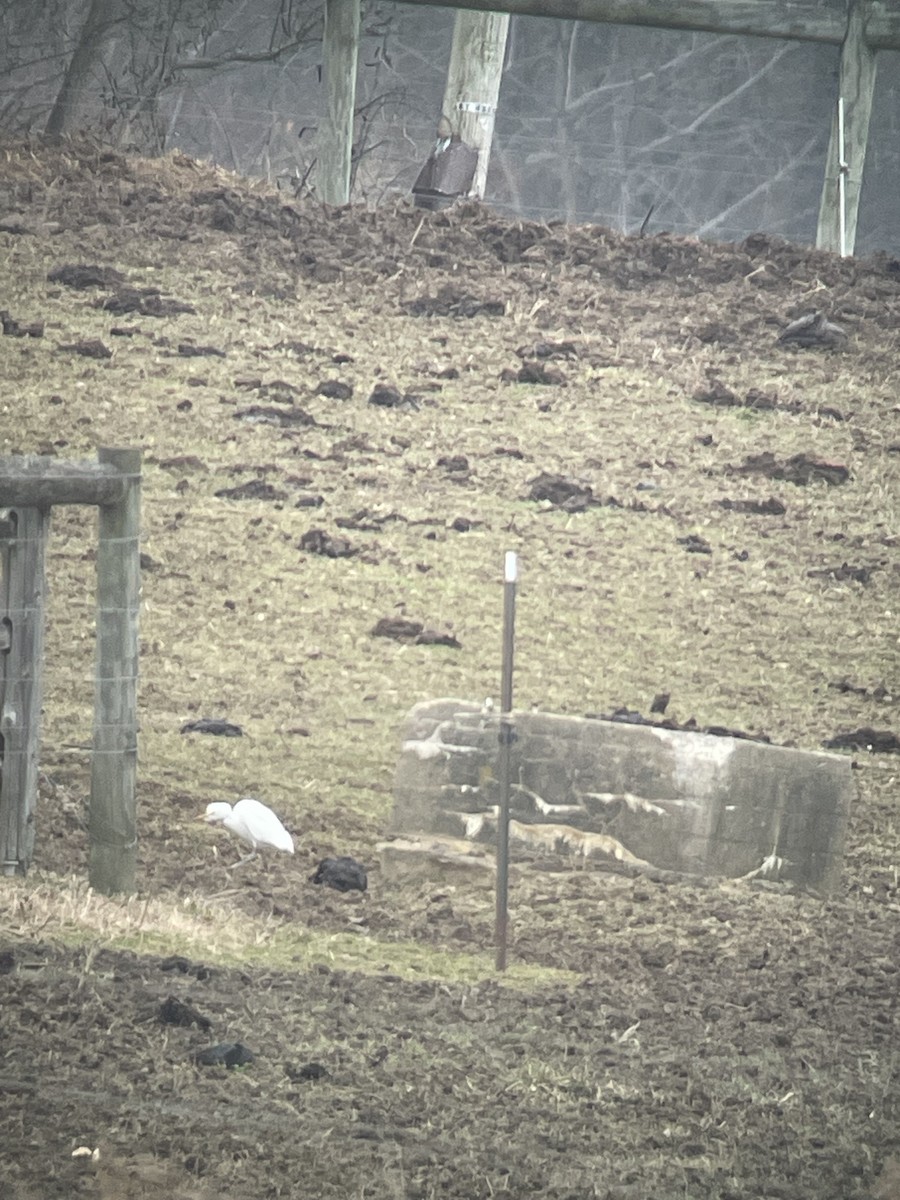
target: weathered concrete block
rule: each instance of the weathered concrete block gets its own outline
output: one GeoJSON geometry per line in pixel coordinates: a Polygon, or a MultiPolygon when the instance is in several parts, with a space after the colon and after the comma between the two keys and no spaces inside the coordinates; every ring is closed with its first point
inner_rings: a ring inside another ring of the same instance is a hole
{"type": "MultiPolygon", "coordinates": [[[[515,713],[512,754],[511,843],[677,871],[734,877],[753,876],[795,882],[829,892],[838,881],[849,808],[855,793],[849,760],[838,755],[794,750],[740,739],[549,714],[515,713]]],[[[490,844],[496,832],[499,715],[463,700],[443,699],[420,703],[408,713],[395,779],[393,833],[434,833],[490,844]]]]}
{"type": "Polygon", "coordinates": [[[382,842],[376,847],[384,879],[399,881],[412,879],[483,888],[494,888],[496,873],[494,859],[484,848],[465,840],[451,837],[430,837],[421,836],[382,842]]]}

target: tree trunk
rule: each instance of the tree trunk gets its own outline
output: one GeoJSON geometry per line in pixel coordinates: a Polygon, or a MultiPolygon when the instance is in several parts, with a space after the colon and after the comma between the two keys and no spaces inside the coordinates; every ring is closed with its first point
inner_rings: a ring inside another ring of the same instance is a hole
{"type": "Polygon", "coordinates": [[[60,137],[70,133],[82,123],[85,111],[96,87],[94,70],[101,59],[104,42],[114,21],[118,0],[91,0],[90,9],[45,128],[45,133],[51,137],[60,137]]]}

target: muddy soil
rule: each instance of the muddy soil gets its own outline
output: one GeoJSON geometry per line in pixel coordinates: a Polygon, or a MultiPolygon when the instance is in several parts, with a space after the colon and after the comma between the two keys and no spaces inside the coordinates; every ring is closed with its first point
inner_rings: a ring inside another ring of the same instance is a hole
{"type": "MultiPolygon", "coordinates": [[[[897,753],[900,665],[896,637],[900,265],[886,257],[845,261],[759,235],[737,246],[503,221],[475,205],[429,215],[404,204],[378,213],[305,209],[187,158],[140,163],[95,146],[4,146],[0,225],[4,256],[1,452],[90,457],[99,444],[138,444],[145,448],[139,890],[178,909],[197,895],[215,898],[224,926],[256,921],[384,945],[384,967],[244,966],[129,950],[100,937],[71,940],[19,899],[0,918],[0,1153],[4,1194],[16,1200],[319,1197],[659,1200],[897,1200],[900,1141],[897,753]],[[536,583],[522,593],[519,696],[554,712],[643,708],[665,690],[677,719],[734,726],[807,748],[864,727],[883,732],[885,753],[852,748],[860,786],[839,894],[811,897],[770,884],[636,875],[535,857],[515,864],[511,957],[568,976],[460,984],[428,956],[491,950],[491,893],[383,879],[374,848],[388,821],[396,735],[407,707],[430,695],[492,695],[498,685],[497,578],[504,548],[517,548],[536,583]],[[281,812],[298,853],[227,873],[236,848],[191,820],[207,801],[253,791],[281,812]],[[309,881],[317,862],[328,853],[354,854],[369,867],[369,892],[343,895],[309,881]],[[371,636],[378,620],[412,616],[444,639],[419,645],[371,636]],[[222,1043],[247,1048],[251,1062],[202,1064],[196,1055],[222,1043]],[[237,723],[240,738],[181,732],[203,716],[237,723]],[[419,968],[393,970],[392,946],[421,946],[419,968]],[[557,482],[538,498],[530,490],[542,475],[557,482]]],[[[70,510],[54,514],[43,771],[32,879],[61,886],[86,872],[92,528],[70,510]]]]}
{"type": "MultiPolygon", "coordinates": [[[[795,898],[765,895],[738,898],[715,889],[628,882],[611,897],[601,882],[566,880],[564,887],[533,896],[528,930],[516,947],[532,955],[568,934],[547,928],[562,905],[593,939],[580,954],[581,983],[524,994],[489,981],[469,988],[318,969],[302,975],[217,968],[189,961],[18,944],[4,981],[3,1131],[7,1172],[19,1196],[410,1196],[486,1197],[496,1193],[558,1197],[706,1196],[735,1197],[866,1196],[888,1148],[896,1145],[896,957],[868,913],[812,909],[795,898]],[[243,1044],[257,1057],[240,1068],[195,1065],[196,1052],[224,1042],[243,1044]],[[159,1015],[169,996],[183,1001],[206,1028],[165,1024],[159,1015]],[[101,1162],[93,1170],[69,1158],[75,1140],[101,1144],[101,1162]]],[[[432,895],[428,907],[444,920],[453,900],[432,895]]]]}

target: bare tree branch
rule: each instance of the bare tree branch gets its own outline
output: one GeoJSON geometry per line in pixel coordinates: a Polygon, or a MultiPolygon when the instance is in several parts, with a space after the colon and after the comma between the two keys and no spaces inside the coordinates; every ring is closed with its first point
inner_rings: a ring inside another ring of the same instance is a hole
{"type": "MultiPolygon", "coordinates": [[[[239,64],[274,63],[291,53],[315,40],[304,31],[304,35],[276,48],[255,53],[235,52],[207,58],[182,58],[172,64],[172,72],[195,70],[214,70],[228,65],[239,64]]],[[[315,27],[311,25],[310,30],[315,27]]]]}

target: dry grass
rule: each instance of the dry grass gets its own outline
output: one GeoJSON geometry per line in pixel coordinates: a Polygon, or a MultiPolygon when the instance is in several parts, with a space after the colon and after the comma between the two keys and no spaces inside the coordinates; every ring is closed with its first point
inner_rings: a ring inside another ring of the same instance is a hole
{"type": "MultiPolygon", "coordinates": [[[[171,897],[107,897],[97,894],[80,878],[36,874],[28,880],[0,880],[4,909],[0,936],[13,942],[89,947],[83,970],[89,972],[97,950],[122,950],[163,958],[178,954],[221,966],[264,966],[301,976],[315,966],[412,980],[426,980],[465,985],[489,978],[494,973],[493,956],[486,952],[457,953],[411,942],[378,939],[367,935],[361,921],[356,932],[330,932],[293,926],[272,917],[250,916],[230,903],[241,890],[238,885],[214,894],[195,892],[173,901],[171,897]]],[[[509,988],[531,991],[572,983],[580,977],[574,972],[525,964],[512,964],[504,980],[509,988]]]]}

